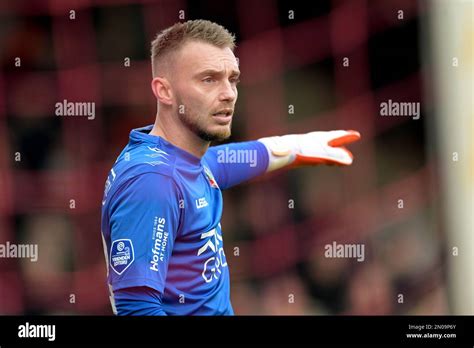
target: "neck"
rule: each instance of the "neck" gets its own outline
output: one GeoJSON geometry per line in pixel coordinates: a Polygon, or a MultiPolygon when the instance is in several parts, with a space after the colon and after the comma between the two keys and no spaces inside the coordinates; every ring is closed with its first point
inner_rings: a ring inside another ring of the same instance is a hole
{"type": "Polygon", "coordinates": [[[164,121],[171,118],[161,117],[158,113],[153,127],[149,134],[162,137],[167,141],[172,144],[199,158],[202,158],[206,152],[210,144],[211,143],[200,138],[185,126],[181,124],[169,123],[164,121]]]}

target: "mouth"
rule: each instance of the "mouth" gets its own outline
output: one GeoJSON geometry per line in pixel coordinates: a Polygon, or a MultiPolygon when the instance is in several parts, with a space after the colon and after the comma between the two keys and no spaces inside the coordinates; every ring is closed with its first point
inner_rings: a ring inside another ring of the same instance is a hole
{"type": "Polygon", "coordinates": [[[217,112],[212,114],[212,117],[218,121],[220,123],[221,123],[225,124],[230,122],[232,118],[233,114],[233,109],[227,108],[225,109],[220,110],[217,112]]]}

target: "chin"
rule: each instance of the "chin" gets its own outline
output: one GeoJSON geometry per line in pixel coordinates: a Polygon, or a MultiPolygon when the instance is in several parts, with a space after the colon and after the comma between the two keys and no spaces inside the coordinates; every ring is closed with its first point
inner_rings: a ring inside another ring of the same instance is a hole
{"type": "Polygon", "coordinates": [[[230,125],[225,127],[219,127],[219,129],[215,129],[201,132],[200,136],[203,140],[210,141],[222,141],[228,139],[231,135],[231,129],[230,125]]]}
{"type": "Polygon", "coordinates": [[[228,139],[231,135],[231,129],[230,125],[218,131],[215,134],[218,139],[216,140],[223,140],[228,139]]]}
{"type": "Polygon", "coordinates": [[[229,130],[227,131],[217,132],[213,134],[213,140],[216,141],[222,141],[228,139],[231,135],[231,131],[229,130]]]}

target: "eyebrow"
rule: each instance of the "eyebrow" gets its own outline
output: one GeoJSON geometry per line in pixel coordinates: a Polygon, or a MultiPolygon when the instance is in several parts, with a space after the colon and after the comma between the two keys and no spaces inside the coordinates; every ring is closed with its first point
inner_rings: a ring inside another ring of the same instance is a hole
{"type": "MultiPolygon", "coordinates": [[[[207,69],[205,70],[200,72],[196,74],[196,76],[215,75],[223,75],[223,70],[207,69]]],[[[230,77],[231,76],[240,76],[240,71],[238,70],[232,70],[230,77]]]]}

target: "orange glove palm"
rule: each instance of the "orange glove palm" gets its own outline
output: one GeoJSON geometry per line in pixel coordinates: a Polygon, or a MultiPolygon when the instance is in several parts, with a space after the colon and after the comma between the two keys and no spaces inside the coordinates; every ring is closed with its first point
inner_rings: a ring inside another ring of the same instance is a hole
{"type": "Polygon", "coordinates": [[[263,138],[259,139],[267,148],[269,155],[269,165],[267,171],[275,170],[287,166],[295,167],[307,165],[316,165],[320,164],[333,165],[351,165],[353,161],[353,154],[343,146],[359,140],[360,136],[359,132],[351,130],[347,131],[343,130],[336,130],[334,131],[320,131],[301,134],[278,136],[263,138]]]}

